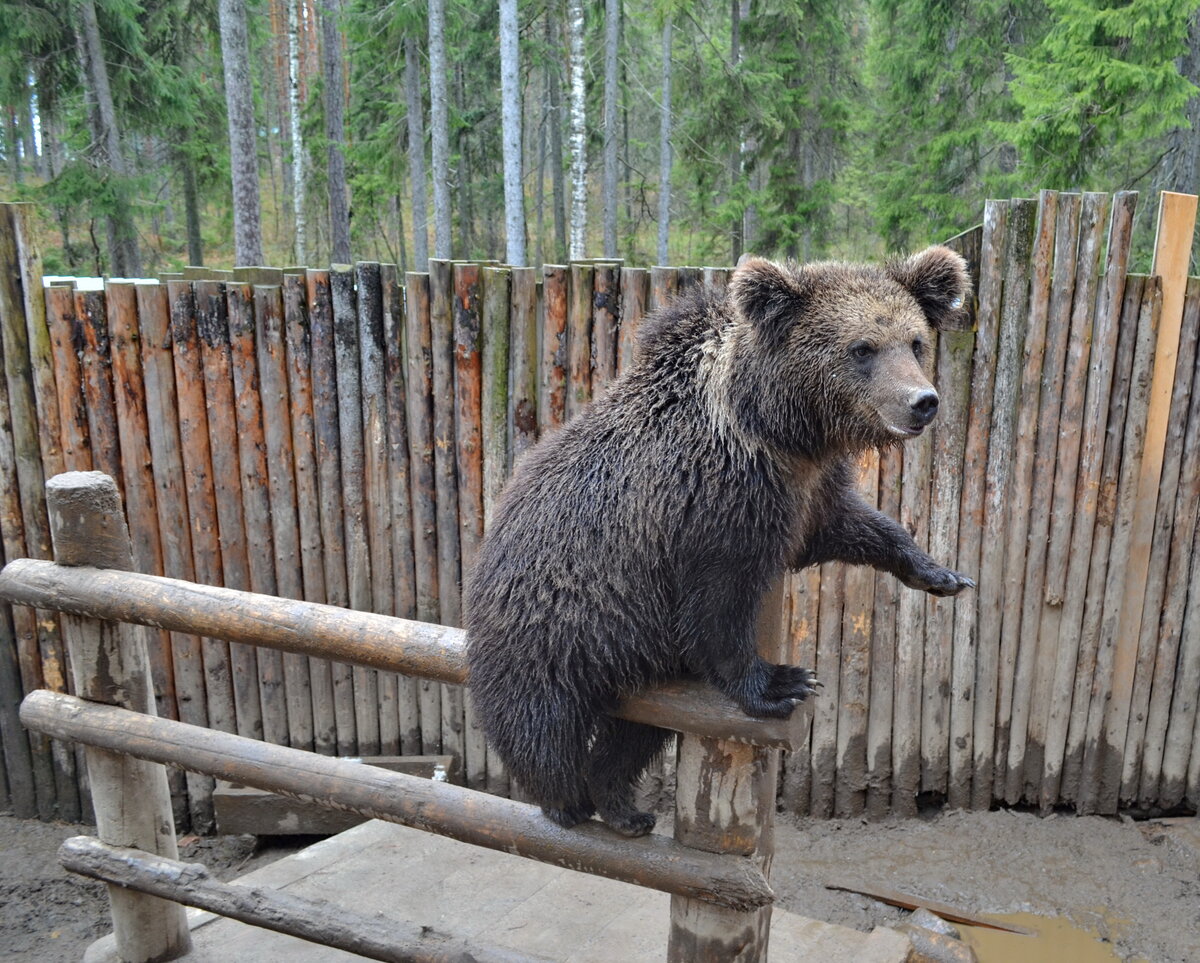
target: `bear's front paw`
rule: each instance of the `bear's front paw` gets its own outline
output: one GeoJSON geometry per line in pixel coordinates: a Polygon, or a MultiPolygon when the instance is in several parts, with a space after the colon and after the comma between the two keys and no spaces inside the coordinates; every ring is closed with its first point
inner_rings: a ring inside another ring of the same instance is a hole
{"type": "Polygon", "coordinates": [[[817,679],[814,672],[808,669],[789,665],[775,665],[772,670],[772,676],[765,692],[766,699],[788,699],[803,702],[809,695],[813,695],[821,684],[817,679]]]}
{"type": "Polygon", "coordinates": [[[955,596],[967,588],[976,588],[976,583],[972,578],[945,567],[931,566],[913,574],[911,578],[905,580],[905,584],[912,588],[925,591],[937,597],[948,597],[955,596]]]}

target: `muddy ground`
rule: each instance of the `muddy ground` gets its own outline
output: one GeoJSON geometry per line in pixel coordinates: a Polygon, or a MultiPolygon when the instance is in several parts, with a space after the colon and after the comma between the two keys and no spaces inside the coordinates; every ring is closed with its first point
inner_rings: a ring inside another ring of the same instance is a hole
{"type": "MultiPolygon", "coordinates": [[[[1065,815],[1043,818],[1027,813],[999,811],[988,813],[940,813],[917,819],[867,823],[860,820],[796,821],[780,816],[772,880],[781,906],[804,915],[866,930],[898,922],[907,914],[863,896],[825,889],[824,882],[901,890],[982,913],[1030,912],[1046,916],[1065,916],[1098,933],[1115,959],[1173,963],[1200,962],[1200,820],[1169,824],[1065,815]]],[[[102,885],[70,876],[57,866],[55,854],[61,840],[88,830],[84,827],[43,824],[0,816],[0,959],[17,963],[56,963],[79,960],[86,945],[108,929],[107,906],[102,885]]],[[[261,847],[252,836],[183,839],[183,857],[203,862],[222,878],[232,878],[292,851],[305,839],[264,840],[261,847]]]]}

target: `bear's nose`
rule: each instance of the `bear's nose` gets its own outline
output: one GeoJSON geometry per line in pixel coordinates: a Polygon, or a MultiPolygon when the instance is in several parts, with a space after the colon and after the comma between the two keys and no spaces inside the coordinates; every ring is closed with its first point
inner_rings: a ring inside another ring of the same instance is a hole
{"type": "Polygon", "coordinates": [[[913,393],[910,397],[910,408],[914,415],[923,427],[933,420],[938,410],[939,398],[935,390],[929,389],[924,389],[913,393]]]}

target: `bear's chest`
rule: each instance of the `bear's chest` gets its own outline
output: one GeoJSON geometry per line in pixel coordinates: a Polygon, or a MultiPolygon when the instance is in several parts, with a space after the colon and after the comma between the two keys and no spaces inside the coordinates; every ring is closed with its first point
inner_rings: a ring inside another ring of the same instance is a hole
{"type": "Polygon", "coordinates": [[[839,461],[816,461],[799,458],[787,466],[785,478],[785,487],[790,519],[788,544],[786,554],[790,558],[801,552],[815,534],[825,523],[834,506],[839,479],[844,469],[839,461]]]}

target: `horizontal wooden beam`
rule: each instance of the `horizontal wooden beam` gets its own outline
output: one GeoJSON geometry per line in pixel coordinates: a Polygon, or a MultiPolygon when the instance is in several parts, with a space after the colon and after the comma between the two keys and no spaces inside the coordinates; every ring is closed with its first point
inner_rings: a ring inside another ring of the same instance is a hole
{"type": "Polygon", "coordinates": [[[66,839],[59,849],[59,862],[71,872],[208,911],[218,915],[366,957],[391,963],[447,963],[452,960],[472,960],[478,963],[532,963],[540,959],[510,950],[478,947],[438,933],[430,927],[389,920],[377,914],[366,915],[324,900],[302,897],[281,890],[217,881],[204,865],[165,858],[140,850],[108,845],[93,837],[81,836],[66,839]]]}
{"type": "Polygon", "coordinates": [[[659,834],[629,840],[595,821],[567,830],[547,819],[537,807],[445,783],[431,781],[87,701],[64,694],[39,689],[25,697],[19,714],[25,727],[54,737],[196,772],[435,833],[475,845],[740,910],[753,909],[775,899],[763,872],[747,858],[695,851],[659,834]]]}
{"type": "MultiPolygon", "coordinates": [[[[126,571],[65,566],[42,560],[16,559],[0,570],[0,600],[114,622],[127,622],[385,670],[452,684],[467,683],[465,633],[461,629],[126,571]]],[[[683,681],[629,697],[614,713],[624,718],[665,728],[762,746],[791,749],[804,741],[810,719],[809,706],[799,706],[790,720],[755,719],[707,684],[683,681]]]]}

